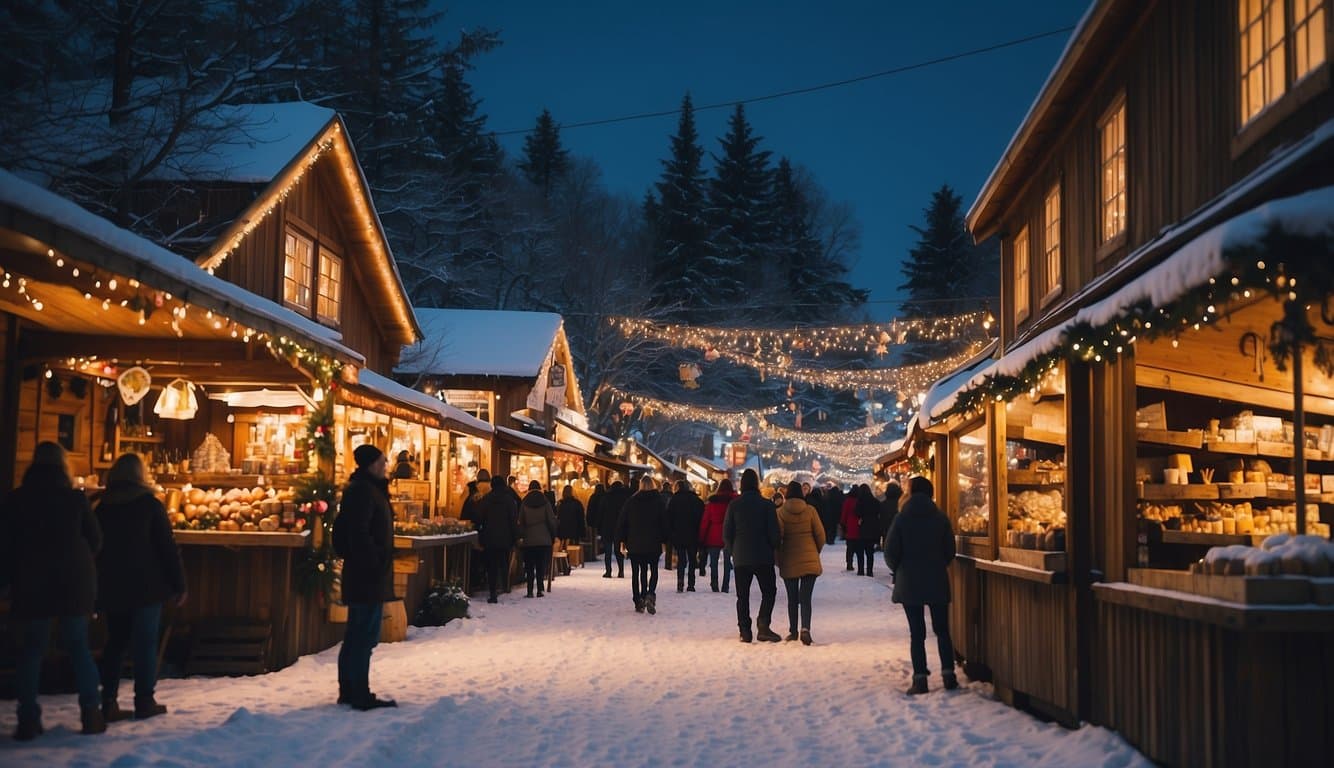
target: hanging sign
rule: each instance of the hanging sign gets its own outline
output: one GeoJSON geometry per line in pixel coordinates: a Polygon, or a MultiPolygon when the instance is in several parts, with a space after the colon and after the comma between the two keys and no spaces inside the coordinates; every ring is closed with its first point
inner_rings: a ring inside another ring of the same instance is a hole
{"type": "Polygon", "coordinates": [[[150,390],[152,379],[147,370],[139,366],[135,366],[124,371],[117,379],[117,384],[122,398],[126,405],[133,406],[143,399],[150,390]]]}

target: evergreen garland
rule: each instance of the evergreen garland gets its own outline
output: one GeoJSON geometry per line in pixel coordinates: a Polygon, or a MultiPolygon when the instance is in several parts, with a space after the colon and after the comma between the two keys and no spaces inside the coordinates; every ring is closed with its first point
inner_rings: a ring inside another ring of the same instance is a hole
{"type": "Polygon", "coordinates": [[[1319,307],[1324,322],[1334,323],[1334,238],[1289,233],[1274,223],[1255,244],[1225,248],[1223,258],[1228,268],[1167,306],[1154,308],[1146,299],[1124,310],[1112,322],[1096,327],[1089,323],[1078,323],[1064,332],[1055,348],[1028,361],[1018,375],[989,375],[980,385],[960,392],[952,408],[945,415],[980,412],[987,401],[1006,402],[1036,387],[1041,377],[1064,361],[1095,363],[1114,360],[1132,349],[1137,340],[1172,337],[1174,347],[1183,333],[1216,322],[1231,309],[1264,294],[1284,303],[1282,317],[1271,325],[1268,348],[1279,369],[1285,371],[1295,349],[1312,347],[1317,369],[1327,376],[1334,376],[1334,341],[1318,336],[1309,319],[1309,308],[1319,307]]]}

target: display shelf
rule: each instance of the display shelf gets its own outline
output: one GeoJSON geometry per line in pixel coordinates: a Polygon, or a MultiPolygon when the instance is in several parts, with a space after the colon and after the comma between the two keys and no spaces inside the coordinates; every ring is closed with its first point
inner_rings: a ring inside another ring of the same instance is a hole
{"type": "Polygon", "coordinates": [[[296,486],[304,480],[312,479],[313,475],[291,475],[287,474],[269,475],[218,473],[188,473],[184,474],[165,474],[156,476],[157,483],[167,488],[189,486],[200,488],[251,488],[258,487],[284,489],[296,486]]]}
{"type": "Polygon", "coordinates": [[[1006,432],[1007,439],[1012,440],[1035,442],[1064,447],[1066,443],[1066,437],[1065,433],[1043,430],[1028,426],[1020,425],[1007,425],[1006,432]]]}
{"type": "Polygon", "coordinates": [[[1233,455],[1253,456],[1257,455],[1257,445],[1253,443],[1223,442],[1212,441],[1205,444],[1205,448],[1211,452],[1233,455]]]}
{"type": "Polygon", "coordinates": [[[1186,544],[1208,546],[1221,546],[1239,544],[1248,545],[1252,544],[1252,535],[1199,533],[1182,531],[1164,530],[1162,536],[1162,542],[1170,544],[1186,544]]]}
{"type": "Polygon", "coordinates": [[[1166,484],[1142,483],[1139,498],[1143,500],[1215,500],[1220,498],[1218,485],[1212,484],[1166,484]]]}
{"type": "Polygon", "coordinates": [[[1066,584],[1067,576],[1065,572],[1030,567],[1020,564],[1001,561],[983,560],[977,560],[974,565],[979,570],[1045,584],[1066,584]]]}
{"type": "MultiPolygon", "coordinates": [[[[1269,458],[1290,459],[1294,457],[1295,452],[1293,444],[1281,442],[1259,441],[1255,443],[1216,442],[1205,442],[1205,447],[1209,452],[1233,455],[1256,456],[1269,458]]],[[[1307,448],[1304,455],[1308,461],[1331,461],[1331,457],[1316,448],[1307,448]]]]}
{"type": "Polygon", "coordinates": [[[1202,574],[1168,570],[1131,568],[1128,575],[1131,583],[1150,588],[1176,590],[1214,599],[1246,605],[1263,604],[1298,604],[1311,602],[1311,581],[1306,576],[1258,576],[1202,574]]]}
{"type": "Polygon", "coordinates": [[[1054,551],[1034,550],[1002,546],[998,548],[1000,560],[1038,569],[1059,572],[1065,571],[1067,566],[1067,560],[1065,551],[1054,551]]]}
{"type": "Polygon", "coordinates": [[[1008,485],[1035,486],[1050,487],[1064,485],[1065,469],[1050,470],[1036,469],[1008,469],[1006,473],[1006,480],[1008,485]]]}
{"type": "Polygon", "coordinates": [[[461,534],[442,534],[423,536],[411,536],[396,534],[394,538],[394,548],[411,550],[450,545],[474,541],[478,536],[476,530],[461,534]]]}
{"type": "Polygon", "coordinates": [[[241,547],[261,547],[300,548],[306,546],[310,536],[310,530],[298,532],[229,531],[175,530],[173,534],[178,544],[241,547]]]}
{"type": "Polygon", "coordinates": [[[1262,483],[1217,483],[1220,499],[1227,500],[1244,500],[1262,498],[1266,496],[1266,485],[1262,483]]]}
{"type": "Polygon", "coordinates": [[[137,437],[120,435],[117,439],[122,443],[151,444],[161,444],[165,442],[165,438],[160,436],[153,436],[137,437]]]}
{"type": "Polygon", "coordinates": [[[1182,431],[1151,429],[1145,429],[1141,428],[1136,431],[1138,442],[1177,448],[1186,448],[1199,449],[1203,444],[1203,431],[1195,429],[1182,431]]]}

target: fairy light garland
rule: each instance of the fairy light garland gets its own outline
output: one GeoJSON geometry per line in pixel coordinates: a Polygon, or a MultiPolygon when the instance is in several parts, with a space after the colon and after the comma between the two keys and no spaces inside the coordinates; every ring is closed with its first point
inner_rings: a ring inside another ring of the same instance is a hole
{"type": "Polygon", "coordinates": [[[702,350],[708,359],[726,358],[737,362],[773,370],[788,368],[796,356],[818,357],[829,354],[887,354],[890,346],[920,341],[941,341],[958,339],[968,332],[986,333],[995,321],[988,311],[979,310],[952,316],[898,320],[881,323],[789,329],[761,328],[731,328],[657,323],[643,318],[611,317],[608,322],[627,338],[647,339],[676,347],[702,350]]]}
{"type": "Polygon", "coordinates": [[[1294,343],[1313,349],[1315,366],[1325,375],[1334,377],[1334,343],[1317,336],[1306,314],[1314,307],[1319,307],[1326,322],[1334,323],[1334,241],[1330,237],[1293,235],[1273,226],[1256,245],[1224,249],[1223,257],[1228,268],[1169,304],[1156,308],[1146,299],[1123,309],[1107,322],[1096,326],[1086,322],[1068,328],[1061,335],[1055,348],[1034,357],[1016,375],[995,375],[958,394],[954,404],[943,416],[954,414],[980,414],[988,401],[1005,402],[1040,386],[1042,379],[1066,360],[1094,364],[1116,361],[1141,339],[1171,338],[1173,348],[1178,347],[1181,336],[1193,333],[1226,317],[1230,309],[1254,298],[1266,295],[1284,303],[1284,317],[1272,324],[1268,349],[1282,370],[1291,357],[1294,343]],[[1283,254],[1287,261],[1269,260],[1275,254],[1283,254]]]}
{"type": "Polygon", "coordinates": [[[868,389],[907,393],[921,392],[941,377],[955,370],[962,364],[976,355],[989,342],[979,339],[968,344],[965,350],[940,359],[918,364],[889,368],[849,370],[815,369],[806,368],[781,370],[773,372],[790,381],[832,388],[849,389],[868,389]]]}

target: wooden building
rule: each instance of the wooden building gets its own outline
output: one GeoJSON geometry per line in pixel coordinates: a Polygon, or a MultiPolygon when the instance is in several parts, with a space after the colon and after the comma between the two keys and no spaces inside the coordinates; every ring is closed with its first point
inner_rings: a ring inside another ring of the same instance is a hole
{"type": "Polygon", "coordinates": [[[1084,719],[1116,729],[1153,759],[1177,765],[1334,764],[1333,710],[1322,692],[1334,679],[1334,607],[1310,604],[1322,595],[1317,579],[1289,594],[1290,604],[1257,606],[1264,578],[1186,573],[1215,546],[1257,543],[1267,533],[1327,532],[1333,515],[1319,478],[1334,474],[1334,381],[1327,361],[1334,237],[1334,99],[1330,86],[1331,4],[1327,0],[1098,2],[1090,7],[967,216],[973,236],[1002,238],[1000,350],[933,387],[921,414],[935,441],[938,497],[958,525],[961,560],[952,568],[954,641],[968,672],[991,678],[1002,698],[1072,724],[1084,719]]]}

